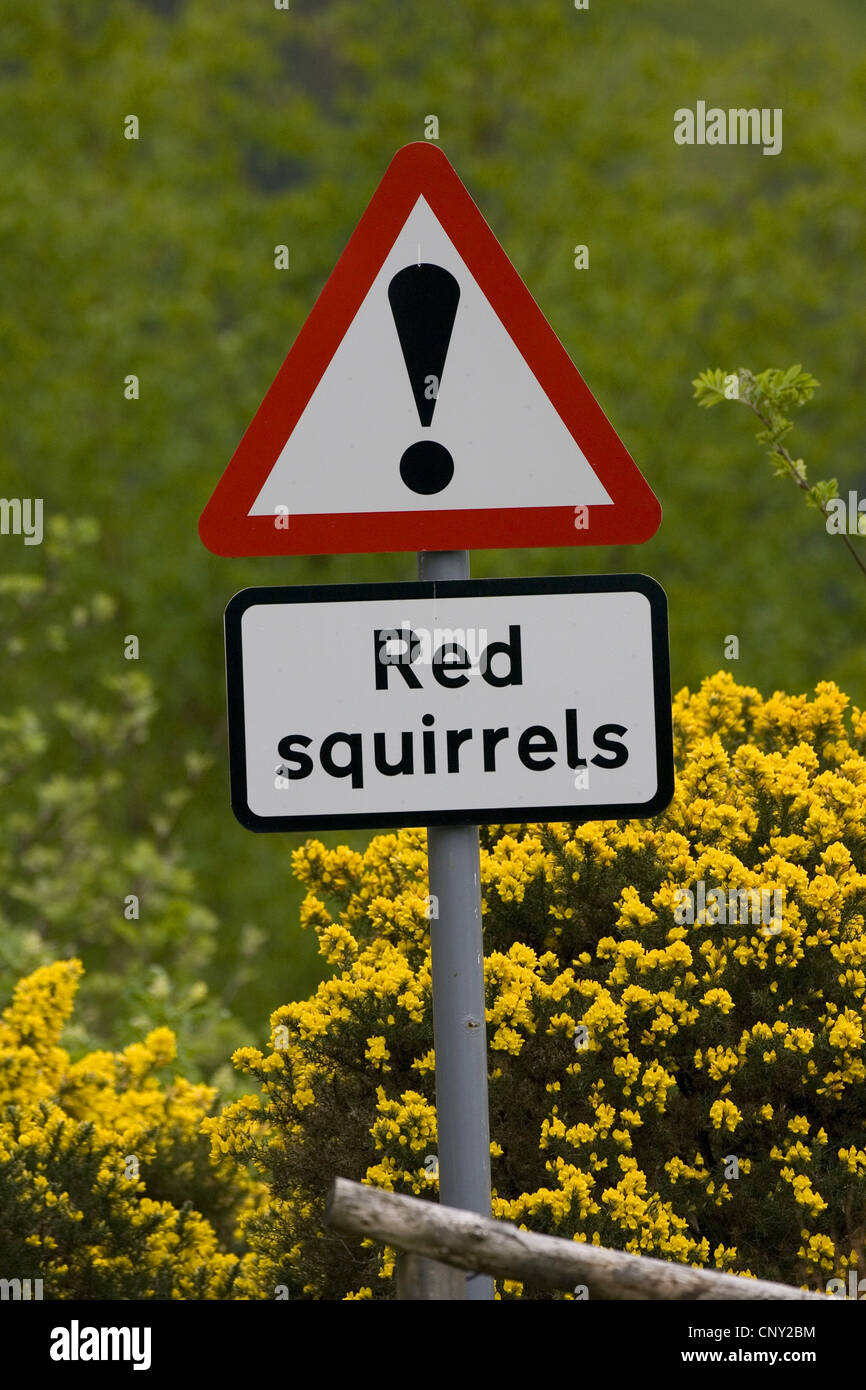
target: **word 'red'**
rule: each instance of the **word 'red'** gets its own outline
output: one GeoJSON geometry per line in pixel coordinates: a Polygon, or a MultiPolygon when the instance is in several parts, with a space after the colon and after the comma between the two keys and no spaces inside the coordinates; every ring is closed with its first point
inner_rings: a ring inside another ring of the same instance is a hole
{"type": "MultiPolygon", "coordinates": [[[[318,761],[328,777],[350,778],[353,789],[362,789],[371,763],[380,776],[435,774],[443,769],[450,774],[460,774],[462,754],[475,772],[496,773],[500,743],[509,745],[503,752],[532,772],[545,772],[555,767],[557,754],[563,753],[569,769],[585,768],[588,760],[581,755],[578,710],[568,707],[556,719],[558,734],[547,724],[535,723],[515,732],[508,726],[436,730],[434,714],[420,713],[421,730],[405,730],[389,737],[399,741],[399,754],[389,754],[386,730],[373,731],[368,740],[358,731],[335,730],[319,742],[318,761]]],[[[445,642],[435,649],[425,673],[442,688],[459,689],[476,676],[489,686],[500,689],[523,684],[521,627],[515,623],[508,627],[508,640],[489,642],[474,667],[466,650],[457,643],[445,642]]],[[[391,682],[401,681],[411,690],[424,691],[424,683],[415,664],[421,646],[412,630],[373,629],[374,677],[376,691],[389,691],[391,682]],[[395,639],[403,642],[403,652],[393,652],[395,639]]],[[[293,732],[280,739],[277,751],[284,764],[277,769],[277,786],[308,777],[314,771],[313,738],[293,732]]],[[[623,766],[630,756],[623,739],[629,730],[619,723],[604,723],[595,728],[591,738],[597,751],[589,761],[599,767],[613,769],[623,766]]]]}

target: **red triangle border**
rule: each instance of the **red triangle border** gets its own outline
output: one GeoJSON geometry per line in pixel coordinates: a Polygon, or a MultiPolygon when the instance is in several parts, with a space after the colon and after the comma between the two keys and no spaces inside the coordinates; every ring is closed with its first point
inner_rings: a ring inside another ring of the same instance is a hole
{"type": "Polygon", "coordinates": [[[199,533],[206,548],[225,557],[624,544],[643,542],[657,532],[662,508],[443,152],[428,142],[415,142],[398,150],[199,519],[199,533]],[[577,530],[572,506],[289,516],[288,528],[276,528],[274,517],[247,515],[420,195],[424,197],[613,501],[588,508],[588,527],[577,530]]]}

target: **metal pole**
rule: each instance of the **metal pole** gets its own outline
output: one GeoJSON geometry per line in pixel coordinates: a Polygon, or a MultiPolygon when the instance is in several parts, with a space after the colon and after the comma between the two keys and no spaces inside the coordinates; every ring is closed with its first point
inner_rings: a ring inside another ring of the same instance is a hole
{"type": "MultiPolygon", "coordinates": [[[[491,1196],[487,1061],[480,878],[480,851],[477,825],[428,826],[428,846],[436,1091],[440,1203],[491,1217],[491,1196]]],[[[465,551],[421,552],[418,557],[418,577],[425,581],[464,579],[469,577],[469,553],[465,551]]],[[[493,1300],[494,1280],[486,1274],[467,1275],[466,1299],[493,1300]]]]}

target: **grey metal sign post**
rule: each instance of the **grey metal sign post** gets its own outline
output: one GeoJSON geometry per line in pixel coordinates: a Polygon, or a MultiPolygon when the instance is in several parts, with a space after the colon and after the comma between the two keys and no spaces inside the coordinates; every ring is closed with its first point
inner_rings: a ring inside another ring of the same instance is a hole
{"type": "MultiPolygon", "coordinates": [[[[436,1095],[440,1200],[443,1204],[491,1217],[488,1082],[478,826],[472,825],[428,826],[428,846],[436,1095]]],[[[465,579],[469,578],[469,551],[421,552],[418,557],[418,578],[425,581],[465,579]]],[[[494,1280],[488,1275],[467,1275],[466,1299],[493,1300],[494,1280]]]]}
{"type": "MultiPolygon", "coordinates": [[[[443,609],[469,602],[472,613],[507,615],[509,640],[490,643],[489,653],[511,653],[507,677],[482,668],[480,681],[459,680],[465,729],[446,729],[446,768],[436,759],[436,712],[450,719],[453,673],[434,668],[421,682],[412,641],[394,664],[382,659],[396,604],[414,586],[334,586],[241,592],[226,608],[226,628],[232,806],[241,823],[255,831],[427,824],[441,1203],[489,1218],[491,1203],[486,1041],[478,822],[653,814],[668,803],[673,789],[665,599],[657,584],[641,576],[468,584],[469,548],[634,544],[655,534],[662,508],[441,151],[423,140],[399,150],[200,519],[200,535],[212,552],[232,556],[417,552],[419,578],[434,589],[415,600],[436,610],[436,582],[452,587],[443,609]],[[496,757],[509,728],[485,727],[498,699],[508,709],[514,737],[496,757]],[[383,749],[387,729],[400,735],[400,762],[389,762],[383,749]],[[422,688],[427,706],[419,731],[412,691],[422,688]],[[570,777],[592,762],[592,789],[570,777]],[[314,679],[294,654],[316,653],[314,679]],[[422,499],[447,494],[446,510],[422,499]],[[477,733],[461,766],[459,749],[477,733]]],[[[488,1301],[495,1294],[490,1276],[468,1278],[467,1298],[488,1301]]]]}

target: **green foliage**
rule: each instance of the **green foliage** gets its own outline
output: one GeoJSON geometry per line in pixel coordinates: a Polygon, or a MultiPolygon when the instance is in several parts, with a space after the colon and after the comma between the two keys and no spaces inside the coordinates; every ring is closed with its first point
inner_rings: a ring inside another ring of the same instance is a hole
{"type": "MultiPolygon", "coordinates": [[[[797,363],[785,371],[772,368],[756,375],[744,368],[733,374],[720,369],[708,369],[693,381],[694,396],[699,406],[707,409],[727,400],[735,400],[747,406],[757,417],[761,425],[756,434],[757,441],[765,445],[775,475],[792,479],[804,493],[806,505],[819,512],[826,523],[831,511],[831,504],[840,497],[836,478],[812,484],[808,482],[806,466],[802,458],[794,459],[782,441],[794,427],[787,412],[810,401],[819,383],[797,363]]],[[[844,543],[865,576],[866,566],[845,536],[844,543]]]]}
{"type": "Polygon", "coordinates": [[[151,677],[124,658],[124,633],[116,622],[116,602],[105,593],[86,594],[82,602],[70,591],[69,564],[78,549],[98,543],[98,529],[90,519],[49,518],[43,549],[44,574],[0,576],[0,619],[7,649],[16,662],[5,686],[7,712],[0,717],[0,990],[8,992],[19,977],[63,954],[87,957],[89,974],[70,1041],[80,1047],[167,1026],[178,1032],[182,1065],[214,1070],[238,1034],[228,1012],[207,986],[207,971],[215,952],[218,921],[202,900],[181,842],[179,823],[209,760],[190,749],[172,775],[181,782],[144,811],[138,809],[138,766],[159,714],[151,677]],[[41,690],[38,675],[48,648],[55,671],[85,666],[89,677],[80,694],[63,694],[66,680],[41,690]]]}
{"type": "Polygon", "coordinates": [[[810,401],[819,383],[797,363],[785,371],[772,368],[756,375],[743,368],[732,374],[720,369],[708,369],[693,381],[694,396],[699,406],[708,409],[726,400],[736,400],[750,408],[762,424],[755,438],[766,447],[776,476],[790,476],[807,492],[807,504],[817,506],[819,497],[835,497],[837,493],[837,480],[808,487],[806,469],[803,459],[792,459],[787,450],[781,447],[781,441],[794,427],[787,414],[793,407],[800,407],[810,401]]]}
{"type": "MultiPolygon", "coordinates": [[[[438,114],[442,145],[663,503],[666,520],[643,549],[481,552],[472,559],[478,575],[640,569],[657,576],[670,595],[675,683],[695,682],[718,665],[726,633],[739,634],[741,679],[795,689],[828,675],[862,692],[861,631],[866,605],[809,517],[766,488],[735,425],[713,434],[687,405],[694,362],[804,357],[825,385],[803,422],[803,457],[832,461],[842,491],[863,481],[858,344],[866,331],[866,270],[862,255],[866,11],[843,0],[754,0],[731,25],[729,9],[679,0],[636,0],[577,11],[561,0],[472,0],[446,11],[418,0],[338,0],[279,11],[261,0],[164,4],[6,0],[3,39],[0,255],[13,270],[0,284],[5,371],[0,409],[0,494],[44,497],[47,516],[96,516],[100,539],[63,560],[76,606],[110,588],[123,630],[139,633],[160,735],[135,747],[136,797],[117,795],[113,817],[133,835],[158,814],[166,789],[184,782],[182,748],[211,756],[186,810],[189,861],[230,938],[208,978],[255,1030],[287,989],[302,996],[319,978],[313,945],[290,928],[299,902],[285,853],[298,839],[246,835],[232,818],[227,799],[221,609],[242,585],[409,578],[415,561],[403,555],[228,561],[207,555],[196,536],[197,517],[397,146],[422,136],[426,114],[438,114]],[[782,106],[785,146],[774,159],[753,148],[676,147],[672,113],[700,95],[724,105],[782,106]],[[291,271],[274,270],[273,247],[290,245],[291,271]],[[574,243],[590,246],[590,270],[574,270],[574,243]],[[139,374],[141,399],[124,400],[123,378],[139,374]],[[122,138],[126,114],[140,117],[139,141],[122,138]]],[[[19,704],[41,713],[42,699],[86,700],[94,687],[86,642],[57,654],[48,630],[35,632],[25,666],[7,650],[4,670],[19,704]]],[[[2,536],[0,570],[42,575],[44,554],[2,536]]]]}

